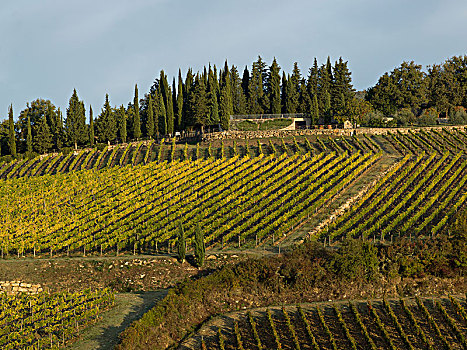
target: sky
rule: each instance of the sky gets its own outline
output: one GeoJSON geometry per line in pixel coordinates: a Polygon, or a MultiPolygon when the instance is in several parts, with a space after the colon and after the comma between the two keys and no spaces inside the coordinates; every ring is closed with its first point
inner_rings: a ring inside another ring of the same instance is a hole
{"type": "Polygon", "coordinates": [[[260,55],[269,66],[275,56],[283,70],[290,74],[294,61],[298,62],[302,74],[306,75],[316,56],[319,64],[324,63],[329,55],[333,63],[341,56],[351,69],[354,86],[358,91],[373,86],[381,75],[392,70],[404,61],[413,61],[424,66],[443,62],[449,57],[467,54],[467,1],[463,0],[319,0],[196,0],[79,0],[17,0],[1,2],[0,7],[0,120],[7,117],[9,104],[13,105],[15,120],[27,103],[38,98],[48,99],[65,113],[71,93],[76,89],[87,109],[92,105],[95,117],[100,111],[108,92],[112,106],[127,105],[133,98],[135,84],[138,84],[140,97],[147,92],[162,68],[168,74],[170,81],[177,76],[179,67],[184,77],[189,66],[196,72],[210,63],[222,67],[225,60],[237,66],[240,72],[260,55]]]}

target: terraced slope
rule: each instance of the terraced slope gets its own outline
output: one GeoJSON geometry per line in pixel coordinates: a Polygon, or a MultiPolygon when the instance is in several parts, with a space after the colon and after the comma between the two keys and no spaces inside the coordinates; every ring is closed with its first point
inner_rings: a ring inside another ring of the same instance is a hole
{"type": "Polygon", "coordinates": [[[58,175],[6,180],[0,185],[0,227],[3,254],[30,255],[78,252],[134,251],[173,251],[178,223],[181,219],[190,242],[195,225],[200,222],[208,246],[243,245],[252,246],[281,238],[291,229],[337,195],[348,184],[376,162],[382,154],[368,153],[338,154],[332,152],[313,155],[309,153],[279,156],[239,157],[195,161],[153,162],[146,165],[107,168],[102,170],[84,170],[58,175]]]}
{"type": "Polygon", "coordinates": [[[207,323],[192,337],[181,344],[180,349],[315,349],[465,349],[467,345],[467,318],[465,297],[450,298],[425,298],[407,299],[305,304],[296,306],[264,308],[229,314],[215,318],[207,323]]]}

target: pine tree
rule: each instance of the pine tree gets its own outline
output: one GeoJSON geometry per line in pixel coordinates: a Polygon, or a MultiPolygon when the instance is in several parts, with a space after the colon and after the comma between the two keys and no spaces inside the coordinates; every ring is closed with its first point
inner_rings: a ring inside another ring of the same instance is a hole
{"type": "Polygon", "coordinates": [[[13,118],[13,108],[11,104],[9,107],[9,137],[8,142],[10,153],[13,157],[17,157],[16,146],[16,139],[15,126],[13,118]]]}
{"type": "Polygon", "coordinates": [[[133,118],[134,116],[133,123],[133,136],[136,140],[137,139],[141,138],[141,124],[140,117],[139,104],[138,89],[137,84],[135,84],[135,88],[134,99],[133,103],[134,113],[133,118]]]}
{"type": "Polygon", "coordinates": [[[185,263],[186,251],[186,246],[185,235],[182,223],[180,220],[179,225],[179,229],[177,243],[177,255],[178,259],[181,263],[185,263]]]}
{"type": "Polygon", "coordinates": [[[204,264],[205,256],[205,249],[204,234],[201,230],[200,224],[198,223],[197,223],[195,231],[195,245],[194,249],[195,259],[197,266],[200,267],[204,264]]]}
{"type": "Polygon", "coordinates": [[[94,133],[94,127],[93,112],[92,107],[90,104],[89,117],[89,122],[90,120],[89,129],[89,138],[91,147],[95,146],[94,145],[95,134],[94,133]]]}
{"type": "Polygon", "coordinates": [[[146,124],[147,136],[150,138],[154,138],[155,135],[154,130],[154,117],[153,106],[153,102],[151,94],[150,93],[148,98],[147,117],[147,126],[146,124]]]}
{"type": "Polygon", "coordinates": [[[27,115],[27,132],[26,145],[27,153],[30,154],[31,154],[33,150],[32,137],[32,130],[30,117],[31,116],[27,115]]]}
{"type": "Polygon", "coordinates": [[[74,89],[71,97],[69,101],[69,105],[66,112],[65,127],[66,136],[70,143],[74,145],[76,150],[78,143],[84,143],[87,139],[86,131],[85,110],[83,101],[80,101],[77,94],[76,89],[74,89]]]}
{"type": "Polygon", "coordinates": [[[269,66],[269,71],[267,83],[267,91],[269,103],[269,113],[274,114],[281,114],[281,99],[280,88],[281,90],[280,81],[281,79],[279,74],[280,72],[280,67],[277,63],[275,56],[273,61],[270,67],[269,66]]]}

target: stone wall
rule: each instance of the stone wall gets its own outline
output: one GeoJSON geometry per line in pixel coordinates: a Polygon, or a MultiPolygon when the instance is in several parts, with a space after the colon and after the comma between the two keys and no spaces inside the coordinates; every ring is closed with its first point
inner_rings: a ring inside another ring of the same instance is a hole
{"type": "Polygon", "coordinates": [[[458,129],[465,131],[467,126],[442,126],[422,127],[400,128],[367,128],[345,129],[313,129],[285,130],[249,131],[228,131],[206,134],[203,135],[203,141],[208,142],[218,140],[238,138],[236,139],[252,139],[276,137],[277,138],[282,138],[294,136],[332,135],[337,136],[350,136],[354,134],[358,135],[363,134],[369,134],[378,135],[387,134],[388,132],[395,133],[399,132],[403,133],[407,133],[410,131],[417,132],[421,130],[432,130],[432,129],[440,131],[443,129],[449,130],[458,129]]]}
{"type": "Polygon", "coordinates": [[[40,284],[33,284],[27,283],[20,281],[0,281],[0,293],[5,293],[8,295],[14,295],[19,293],[36,294],[43,291],[43,290],[40,284]]]}

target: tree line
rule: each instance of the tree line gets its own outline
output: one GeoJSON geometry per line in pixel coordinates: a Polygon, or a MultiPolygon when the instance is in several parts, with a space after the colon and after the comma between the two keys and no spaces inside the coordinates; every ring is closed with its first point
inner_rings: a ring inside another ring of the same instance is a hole
{"type": "Polygon", "coordinates": [[[133,100],[126,106],[111,106],[108,94],[98,116],[94,116],[92,106],[87,110],[75,89],[70,99],[65,114],[49,100],[39,99],[29,102],[16,119],[11,105],[8,111],[9,118],[0,125],[0,142],[2,155],[8,154],[14,157],[19,153],[37,154],[84,146],[93,146],[97,143],[122,142],[144,138],[156,138],[187,130],[203,130],[209,126],[223,131],[229,128],[230,115],[261,114],[304,113],[311,116],[315,125],[321,116],[323,122],[330,123],[333,116],[345,115],[351,100],[355,99],[350,73],[347,63],[340,58],[333,65],[329,57],[326,63],[319,66],[316,59],[305,77],[295,61],[291,75],[282,70],[275,58],[269,67],[259,55],[251,68],[245,67],[241,77],[238,69],[235,65],[229,66],[226,60],[222,70],[210,65],[195,74],[192,69],[188,69],[185,78],[179,69],[178,79],[173,78],[171,85],[163,69],[146,94],[140,98],[137,84],[135,88],[133,100]]]}
{"type": "Polygon", "coordinates": [[[376,85],[367,90],[365,98],[373,107],[375,111],[369,118],[374,117],[376,122],[383,117],[394,117],[398,125],[422,124],[435,124],[438,117],[448,118],[452,124],[467,124],[467,55],[451,57],[441,64],[435,64],[427,67],[426,71],[419,65],[414,62],[404,62],[393,70],[382,75],[376,85]]]}
{"type": "Polygon", "coordinates": [[[237,67],[226,62],[221,69],[210,65],[195,74],[192,69],[188,69],[184,78],[180,69],[171,84],[163,69],[148,91],[141,99],[136,84],[133,99],[125,106],[111,106],[108,94],[98,116],[94,116],[92,106],[87,109],[75,89],[64,114],[49,100],[37,99],[29,103],[15,118],[11,105],[8,111],[9,118],[0,124],[0,154],[16,157],[19,152],[31,155],[104,143],[162,137],[187,130],[203,130],[207,127],[228,130],[230,115],[260,114],[303,113],[312,118],[312,124],[350,120],[361,125],[382,126],[421,124],[435,124],[439,116],[447,117],[453,124],[467,123],[467,56],[452,57],[443,63],[428,66],[426,72],[414,62],[404,62],[392,71],[382,75],[376,84],[367,91],[355,92],[348,63],[340,58],[332,64],[329,56],[325,64],[318,65],[317,59],[303,76],[297,62],[294,63],[291,75],[282,70],[275,58],[269,66],[259,55],[250,68],[246,66],[241,74],[237,67]]]}

